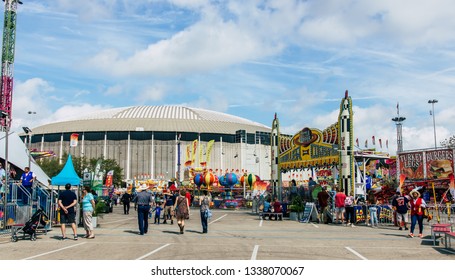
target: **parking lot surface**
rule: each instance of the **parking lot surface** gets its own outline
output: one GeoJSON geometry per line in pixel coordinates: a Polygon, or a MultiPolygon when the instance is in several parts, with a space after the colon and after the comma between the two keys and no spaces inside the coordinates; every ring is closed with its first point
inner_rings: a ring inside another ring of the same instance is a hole
{"type": "MultiPolygon", "coordinates": [[[[407,232],[401,231],[390,225],[384,225],[377,228],[372,228],[362,225],[353,228],[340,225],[309,223],[301,223],[285,219],[281,221],[262,220],[250,210],[213,210],[213,216],[209,223],[209,234],[202,234],[198,209],[192,209],[190,219],[186,221],[185,234],[180,234],[177,224],[153,224],[153,219],[150,220],[149,232],[143,236],[138,235],[136,211],[132,210],[129,215],[123,215],[121,206],[115,206],[113,213],[107,214],[98,221],[99,227],[95,229],[96,239],[82,239],[85,232],[82,228],[78,228],[79,240],[60,240],[60,228],[55,227],[46,234],[38,233],[37,241],[23,240],[12,242],[6,237],[0,238],[0,260],[455,260],[455,251],[444,247],[439,240],[434,247],[428,225],[424,230],[424,238],[407,238],[407,232]]],[[[67,236],[71,237],[71,229],[67,227],[67,236]]]]}

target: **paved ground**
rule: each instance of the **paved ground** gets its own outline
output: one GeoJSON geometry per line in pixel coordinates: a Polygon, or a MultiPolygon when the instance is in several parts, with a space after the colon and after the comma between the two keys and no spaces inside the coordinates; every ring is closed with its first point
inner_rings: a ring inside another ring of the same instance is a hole
{"type": "MultiPolygon", "coordinates": [[[[105,215],[99,222],[100,226],[96,230],[96,238],[90,240],[81,238],[77,241],[71,240],[60,241],[60,228],[55,228],[46,235],[39,233],[37,241],[21,240],[14,243],[5,238],[0,238],[0,260],[21,260],[25,259],[48,260],[135,260],[139,259],[178,260],[198,260],[202,259],[221,260],[342,260],[455,260],[455,251],[445,249],[439,242],[434,246],[430,239],[430,229],[426,226],[424,239],[406,237],[406,232],[400,231],[395,227],[387,226],[376,228],[361,226],[349,228],[340,225],[306,224],[288,220],[278,221],[263,221],[248,211],[236,210],[214,210],[209,226],[209,234],[201,234],[199,213],[195,208],[192,212],[185,228],[185,234],[180,236],[177,224],[156,225],[152,224],[147,235],[138,236],[136,213],[133,209],[129,215],[123,215],[120,206],[116,206],[113,213],[105,215]]],[[[81,237],[85,233],[83,228],[78,228],[81,237]]]]}

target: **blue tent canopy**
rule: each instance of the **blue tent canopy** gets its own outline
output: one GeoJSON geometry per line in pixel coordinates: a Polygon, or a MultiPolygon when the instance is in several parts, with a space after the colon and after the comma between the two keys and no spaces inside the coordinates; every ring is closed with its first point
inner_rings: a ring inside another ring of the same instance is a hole
{"type": "Polygon", "coordinates": [[[77,174],[74,168],[74,167],[71,154],[70,154],[65,164],[65,165],[58,175],[52,177],[51,181],[51,185],[58,186],[63,185],[67,185],[65,184],[69,183],[74,186],[76,186],[80,185],[82,180],[77,174]]]}

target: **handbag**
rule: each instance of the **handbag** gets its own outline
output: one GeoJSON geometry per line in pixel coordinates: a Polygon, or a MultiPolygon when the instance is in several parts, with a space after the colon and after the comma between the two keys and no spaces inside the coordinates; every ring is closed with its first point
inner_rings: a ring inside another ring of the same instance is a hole
{"type": "Polygon", "coordinates": [[[428,220],[428,222],[432,220],[433,217],[432,214],[430,214],[427,208],[423,208],[423,218],[428,220]]]}
{"type": "Polygon", "coordinates": [[[263,211],[264,207],[264,206],[262,203],[259,207],[259,211],[263,211]]]}
{"type": "Polygon", "coordinates": [[[206,219],[210,219],[212,217],[212,213],[210,209],[206,209],[205,212],[205,217],[206,219]]]}

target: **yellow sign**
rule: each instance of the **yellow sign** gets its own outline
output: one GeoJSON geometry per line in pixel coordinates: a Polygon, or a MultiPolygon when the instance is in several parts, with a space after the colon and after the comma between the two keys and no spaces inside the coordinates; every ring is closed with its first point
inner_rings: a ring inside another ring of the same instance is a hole
{"type": "Polygon", "coordinates": [[[280,164],[281,168],[287,169],[302,168],[306,168],[312,166],[321,166],[338,164],[339,158],[338,150],[333,148],[337,143],[337,135],[333,134],[327,135],[327,131],[336,131],[336,123],[323,132],[317,129],[304,128],[290,139],[284,138],[281,144],[280,164]]]}

